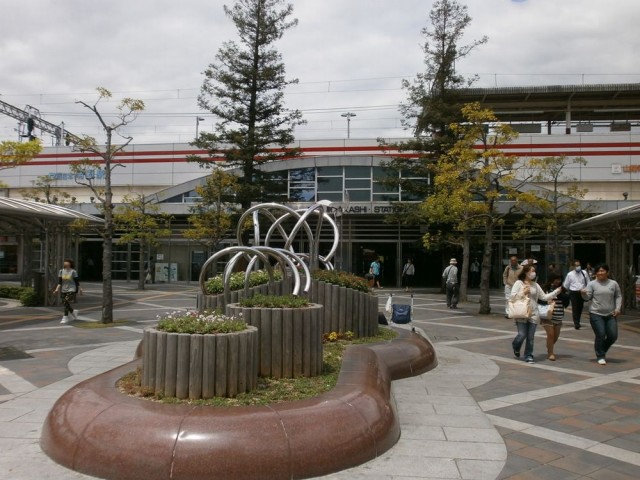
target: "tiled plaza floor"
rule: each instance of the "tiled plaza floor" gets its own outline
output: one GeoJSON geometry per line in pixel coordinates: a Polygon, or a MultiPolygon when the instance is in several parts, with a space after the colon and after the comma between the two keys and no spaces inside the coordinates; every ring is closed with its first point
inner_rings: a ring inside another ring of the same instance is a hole
{"type": "MultiPolygon", "coordinates": [[[[611,349],[606,366],[597,365],[593,351],[593,335],[585,315],[582,330],[574,330],[569,320],[556,348],[558,359],[554,363],[546,359],[544,330],[540,328],[536,335],[535,364],[530,366],[512,355],[511,341],[516,332],[513,323],[503,317],[503,300],[497,290],[492,300],[494,315],[477,315],[477,295],[454,311],[446,308],[442,294],[420,291],[415,294],[414,322],[433,342],[441,362],[437,369],[422,376],[393,383],[403,432],[399,444],[378,459],[351,470],[328,477],[334,479],[404,480],[411,479],[580,479],[609,480],[640,479],[640,314],[631,311],[621,319],[619,341],[611,349]]],[[[88,329],[59,325],[60,309],[13,307],[9,301],[0,305],[0,478],[30,479],[35,478],[67,479],[88,478],[55,465],[38,449],[39,430],[47,411],[58,396],[77,381],[127,359],[146,326],[154,323],[157,313],[195,306],[196,285],[153,285],[148,292],[136,292],[131,284],[116,284],[116,320],[127,322],[108,329],[88,329]]],[[[85,321],[96,320],[100,310],[100,285],[88,284],[77,305],[85,321]]],[[[400,291],[394,290],[398,304],[410,301],[400,291]]],[[[381,307],[386,302],[387,289],[379,291],[381,307]]]]}

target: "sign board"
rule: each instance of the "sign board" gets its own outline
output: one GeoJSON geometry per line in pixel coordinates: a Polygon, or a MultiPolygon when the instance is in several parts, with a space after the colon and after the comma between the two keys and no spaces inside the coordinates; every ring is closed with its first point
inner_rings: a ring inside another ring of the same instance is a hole
{"type": "Polygon", "coordinates": [[[541,250],[541,246],[539,245],[531,245],[530,251],[533,252],[540,252],[541,250]]]}
{"type": "Polygon", "coordinates": [[[159,261],[160,261],[164,260],[164,254],[159,253],[159,254],[156,255],[156,260],[159,261]]]}

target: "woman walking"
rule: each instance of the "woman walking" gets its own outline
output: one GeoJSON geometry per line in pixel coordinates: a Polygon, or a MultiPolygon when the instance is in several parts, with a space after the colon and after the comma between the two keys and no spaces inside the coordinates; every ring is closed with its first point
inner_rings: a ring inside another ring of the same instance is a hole
{"type": "Polygon", "coordinates": [[[406,263],[403,268],[402,277],[402,281],[404,288],[405,286],[405,291],[409,291],[412,289],[414,276],[415,272],[415,267],[411,258],[408,258],[406,263]]]}
{"type": "Polygon", "coordinates": [[[536,283],[536,270],[534,264],[526,264],[522,269],[517,280],[513,286],[510,297],[510,301],[521,300],[528,300],[529,308],[530,313],[528,317],[514,318],[518,332],[512,343],[514,355],[519,358],[522,345],[525,342],[524,360],[530,364],[535,363],[533,355],[534,341],[534,337],[537,325],[540,320],[539,314],[537,306],[538,300],[548,301],[553,299],[561,292],[561,288],[558,288],[549,293],[544,293],[541,287],[536,283]]]}
{"type": "Polygon", "coordinates": [[[587,301],[592,300],[590,308],[590,322],[595,335],[594,347],[598,365],[606,365],[606,355],[609,349],[616,341],[618,336],[617,317],[621,313],[622,303],[622,296],[620,286],[616,281],[609,279],[609,265],[603,264],[596,267],[596,280],[591,281],[581,292],[583,298],[587,301]]]}
{"type": "Polygon", "coordinates": [[[78,275],[74,267],[74,262],[70,259],[66,259],[63,264],[63,268],[59,271],[58,280],[58,284],[55,289],[54,294],[61,290],[61,296],[64,309],[64,314],[60,323],[65,324],[69,323],[70,319],[70,313],[74,320],[78,320],[78,310],[72,307],[71,302],[77,292],[82,293],[83,291],[80,287],[78,275]]]}
{"type": "MultiPolygon", "coordinates": [[[[560,335],[564,313],[564,309],[570,304],[570,297],[562,288],[562,277],[558,275],[551,275],[549,280],[543,288],[544,293],[549,293],[559,288],[561,289],[561,293],[558,294],[553,305],[552,318],[546,317],[541,318],[541,324],[544,328],[547,334],[546,341],[548,359],[555,362],[556,358],[554,351],[554,347],[558,340],[560,335]]],[[[547,302],[542,303],[547,305],[547,302]]]]}

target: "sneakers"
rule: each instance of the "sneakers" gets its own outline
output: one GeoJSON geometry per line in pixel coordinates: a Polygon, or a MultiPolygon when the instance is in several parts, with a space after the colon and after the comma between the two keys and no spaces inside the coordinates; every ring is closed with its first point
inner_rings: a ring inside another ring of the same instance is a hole
{"type": "Polygon", "coordinates": [[[579,324],[574,324],[574,328],[577,330],[580,330],[581,329],[581,325],[579,324]]]}
{"type": "Polygon", "coordinates": [[[597,360],[597,363],[600,365],[606,365],[607,363],[605,358],[601,358],[597,360]]]}
{"type": "Polygon", "coordinates": [[[78,313],[79,313],[77,309],[74,309],[71,313],[72,316],[74,320],[78,320],[78,313]]]}
{"type": "Polygon", "coordinates": [[[520,351],[515,349],[513,350],[515,358],[520,358],[520,351]]]}
{"type": "Polygon", "coordinates": [[[533,358],[534,357],[529,357],[525,359],[526,363],[530,364],[534,364],[535,362],[533,358]]]}
{"type": "Polygon", "coordinates": [[[556,356],[552,353],[551,352],[548,356],[548,360],[553,361],[557,360],[556,359],[556,356]]]}
{"type": "Polygon", "coordinates": [[[64,315],[61,320],[60,323],[63,324],[68,324],[70,321],[69,317],[65,315],[64,315]]]}

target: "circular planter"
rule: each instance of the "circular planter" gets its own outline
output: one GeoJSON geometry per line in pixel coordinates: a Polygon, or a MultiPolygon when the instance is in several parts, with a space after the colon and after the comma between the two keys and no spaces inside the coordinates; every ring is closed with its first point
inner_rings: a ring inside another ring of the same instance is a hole
{"type": "Polygon", "coordinates": [[[197,399],[217,397],[232,397],[240,393],[247,392],[255,388],[257,383],[258,329],[249,325],[245,331],[222,334],[188,334],[163,332],[153,328],[145,329],[143,341],[142,386],[153,389],[155,393],[170,397],[197,399]]]}
{"type": "Polygon", "coordinates": [[[322,363],[323,305],[313,304],[303,308],[245,308],[236,303],[226,305],[226,316],[237,316],[241,314],[244,321],[258,329],[258,372],[261,377],[290,378],[302,376],[310,377],[319,375],[322,371],[322,363]]]}

